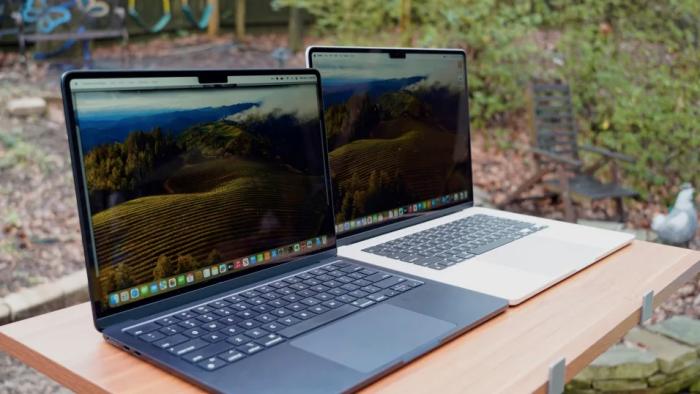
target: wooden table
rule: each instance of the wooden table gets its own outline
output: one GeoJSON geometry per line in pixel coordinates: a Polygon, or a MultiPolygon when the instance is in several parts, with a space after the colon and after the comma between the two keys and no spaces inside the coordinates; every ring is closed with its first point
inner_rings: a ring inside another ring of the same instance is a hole
{"type": "MultiPolygon", "coordinates": [[[[566,380],[570,379],[596,357],[617,341],[639,321],[642,299],[651,289],[654,293],[654,307],[684,283],[693,279],[700,269],[700,252],[637,241],[633,244],[550,289],[473,330],[368,387],[365,392],[452,392],[495,393],[546,392],[549,367],[563,357],[566,361],[566,380]]],[[[107,344],[93,327],[88,304],[83,304],[0,327],[0,348],[59,382],[78,392],[132,392],[149,393],[172,392],[197,392],[197,388],[125,353],[107,344]]]]}

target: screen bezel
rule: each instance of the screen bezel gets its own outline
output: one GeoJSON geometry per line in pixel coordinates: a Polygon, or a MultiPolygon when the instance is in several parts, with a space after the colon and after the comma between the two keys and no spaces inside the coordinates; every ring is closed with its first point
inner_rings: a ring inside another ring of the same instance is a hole
{"type": "Polygon", "coordinates": [[[374,224],[353,230],[345,231],[341,234],[337,234],[337,242],[339,246],[351,244],[357,242],[394,231],[457,212],[474,206],[474,195],[472,162],[469,102],[469,93],[467,75],[467,59],[466,52],[461,49],[430,49],[379,47],[351,47],[329,46],[311,46],[306,48],[306,59],[307,67],[313,69],[313,55],[317,53],[343,53],[368,54],[385,53],[392,57],[402,58],[407,54],[449,55],[457,55],[462,56],[464,63],[464,77],[467,105],[466,111],[467,121],[467,151],[469,155],[467,162],[467,169],[470,181],[467,200],[454,203],[434,209],[413,214],[404,218],[395,219],[391,222],[374,224]]]}
{"type": "Polygon", "coordinates": [[[94,269],[96,262],[90,227],[89,210],[81,160],[71,81],[82,79],[129,78],[197,77],[202,85],[211,80],[225,80],[229,76],[312,75],[316,77],[316,91],[318,103],[324,172],[324,180],[329,200],[328,209],[332,219],[334,210],[332,203],[325,131],[323,117],[320,84],[320,75],[316,70],[306,69],[282,69],[276,70],[253,69],[249,70],[190,70],[168,71],[70,71],[61,76],[61,85],[68,138],[85,260],[86,269],[88,277],[88,287],[95,326],[99,331],[108,325],[133,317],[133,312],[157,305],[165,307],[186,303],[194,296],[200,299],[208,293],[204,289],[234,288],[248,283],[252,280],[259,280],[297,268],[311,257],[316,261],[323,256],[335,256],[336,246],[335,236],[329,236],[327,245],[307,254],[298,256],[272,264],[255,267],[234,276],[223,276],[179,289],[174,290],[115,308],[104,307],[93,297],[98,293],[96,273],[94,269]],[[290,264],[298,261],[301,264],[290,264]]]}

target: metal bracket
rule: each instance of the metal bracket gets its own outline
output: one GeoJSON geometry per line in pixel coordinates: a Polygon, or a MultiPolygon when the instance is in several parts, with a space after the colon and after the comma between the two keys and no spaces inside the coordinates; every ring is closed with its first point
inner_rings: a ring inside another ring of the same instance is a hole
{"type": "Polygon", "coordinates": [[[558,361],[550,366],[549,373],[549,377],[547,393],[550,394],[561,394],[564,392],[565,384],[565,373],[566,361],[564,357],[558,361]]]}
{"type": "Polygon", "coordinates": [[[651,318],[653,311],[653,305],[654,291],[652,290],[645,294],[642,300],[642,304],[640,316],[640,324],[644,324],[648,320],[651,318]]]}

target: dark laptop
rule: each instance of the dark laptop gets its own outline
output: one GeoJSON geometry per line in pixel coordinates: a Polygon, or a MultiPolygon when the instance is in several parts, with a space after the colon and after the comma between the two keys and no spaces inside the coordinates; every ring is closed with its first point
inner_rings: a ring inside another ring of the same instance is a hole
{"type": "Polygon", "coordinates": [[[319,74],[314,70],[248,71],[73,72],[63,75],[62,86],[95,326],[110,343],[209,390],[220,392],[337,392],[353,390],[503,311],[506,300],[395,272],[337,256],[320,99],[319,74]]]}

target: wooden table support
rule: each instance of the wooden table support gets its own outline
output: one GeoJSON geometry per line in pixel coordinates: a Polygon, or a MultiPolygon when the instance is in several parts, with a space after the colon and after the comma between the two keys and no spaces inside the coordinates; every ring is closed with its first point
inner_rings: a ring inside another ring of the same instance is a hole
{"type": "MultiPolygon", "coordinates": [[[[364,392],[403,393],[411,392],[438,393],[545,393],[548,389],[550,368],[561,359],[565,359],[565,380],[569,380],[640,322],[643,297],[653,290],[653,307],[657,306],[681,285],[693,279],[700,270],[700,252],[636,241],[629,246],[546,291],[413,362],[366,388],[364,392]]],[[[199,392],[197,388],[106,343],[93,327],[88,304],[82,304],[51,313],[0,327],[0,348],[36,369],[77,392],[121,392],[138,393],[171,392],[199,392]]]]}

